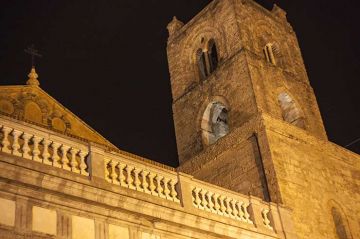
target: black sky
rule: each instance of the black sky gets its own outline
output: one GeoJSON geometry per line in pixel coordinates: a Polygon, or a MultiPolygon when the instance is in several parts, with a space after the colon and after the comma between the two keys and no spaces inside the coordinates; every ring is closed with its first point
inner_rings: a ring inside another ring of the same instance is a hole
{"type": "MultiPolygon", "coordinates": [[[[121,149],[173,166],[177,166],[177,157],[171,106],[172,101],[166,55],[167,25],[174,14],[185,23],[208,4],[210,0],[115,0],[90,1],[78,0],[74,1],[44,0],[0,0],[0,85],[25,84],[30,66],[30,59],[24,52],[24,48],[34,43],[44,56],[37,65],[41,87],[95,129],[121,149]]],[[[360,73],[360,9],[358,1],[309,0],[295,1],[282,1],[257,0],[262,5],[269,9],[274,2],[287,11],[288,19],[297,33],[310,80],[316,94],[328,135],[330,140],[340,145],[344,146],[360,137],[359,77],[360,73]]],[[[360,141],[347,148],[360,154],[360,141]]]]}

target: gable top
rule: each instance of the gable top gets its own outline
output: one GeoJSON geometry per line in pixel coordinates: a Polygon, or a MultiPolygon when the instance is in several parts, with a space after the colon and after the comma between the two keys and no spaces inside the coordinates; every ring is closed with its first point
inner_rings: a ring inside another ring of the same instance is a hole
{"type": "Polygon", "coordinates": [[[36,73],[35,68],[32,68],[26,85],[10,86],[0,86],[0,114],[8,116],[26,122],[50,129],[50,130],[73,137],[103,145],[113,149],[119,149],[102,136],[64,106],[39,87],[38,75],[36,73]]]}

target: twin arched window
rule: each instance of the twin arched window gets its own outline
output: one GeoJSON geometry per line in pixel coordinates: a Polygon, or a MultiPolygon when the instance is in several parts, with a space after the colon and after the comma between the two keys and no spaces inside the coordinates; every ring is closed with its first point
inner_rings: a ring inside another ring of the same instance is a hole
{"type": "Polygon", "coordinates": [[[204,79],[210,75],[214,72],[218,65],[218,54],[216,45],[214,40],[213,39],[209,41],[204,49],[202,48],[198,49],[196,53],[196,59],[198,70],[200,77],[200,79],[204,79]]]}

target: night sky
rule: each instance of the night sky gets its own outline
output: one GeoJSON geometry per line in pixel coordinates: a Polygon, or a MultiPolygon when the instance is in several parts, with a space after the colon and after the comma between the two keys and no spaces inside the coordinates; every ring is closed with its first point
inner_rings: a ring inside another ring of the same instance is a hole
{"type": "MultiPolygon", "coordinates": [[[[30,67],[30,57],[24,53],[24,48],[34,43],[44,57],[36,64],[41,87],[119,148],[172,166],[178,165],[171,106],[172,100],[166,54],[167,24],[175,14],[182,21],[187,22],[211,1],[209,0],[105,0],[100,1],[18,0],[1,0],[0,17],[0,85],[25,84],[30,67]]],[[[360,137],[359,83],[360,79],[360,5],[358,1],[334,1],[324,0],[280,1],[258,0],[257,2],[269,9],[275,3],[287,11],[288,19],[297,33],[310,80],[316,94],[327,132],[330,140],[342,146],[346,146],[360,137]]],[[[360,141],[347,148],[360,154],[360,141]]]]}

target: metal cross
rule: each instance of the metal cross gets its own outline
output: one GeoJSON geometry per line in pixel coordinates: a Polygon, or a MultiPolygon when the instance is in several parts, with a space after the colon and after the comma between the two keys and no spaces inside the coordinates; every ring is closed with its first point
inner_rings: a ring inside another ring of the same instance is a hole
{"type": "Polygon", "coordinates": [[[32,67],[35,67],[35,57],[37,57],[41,58],[43,56],[37,52],[39,51],[37,50],[36,50],[33,44],[26,49],[24,51],[30,55],[31,55],[31,61],[32,67]]]}

